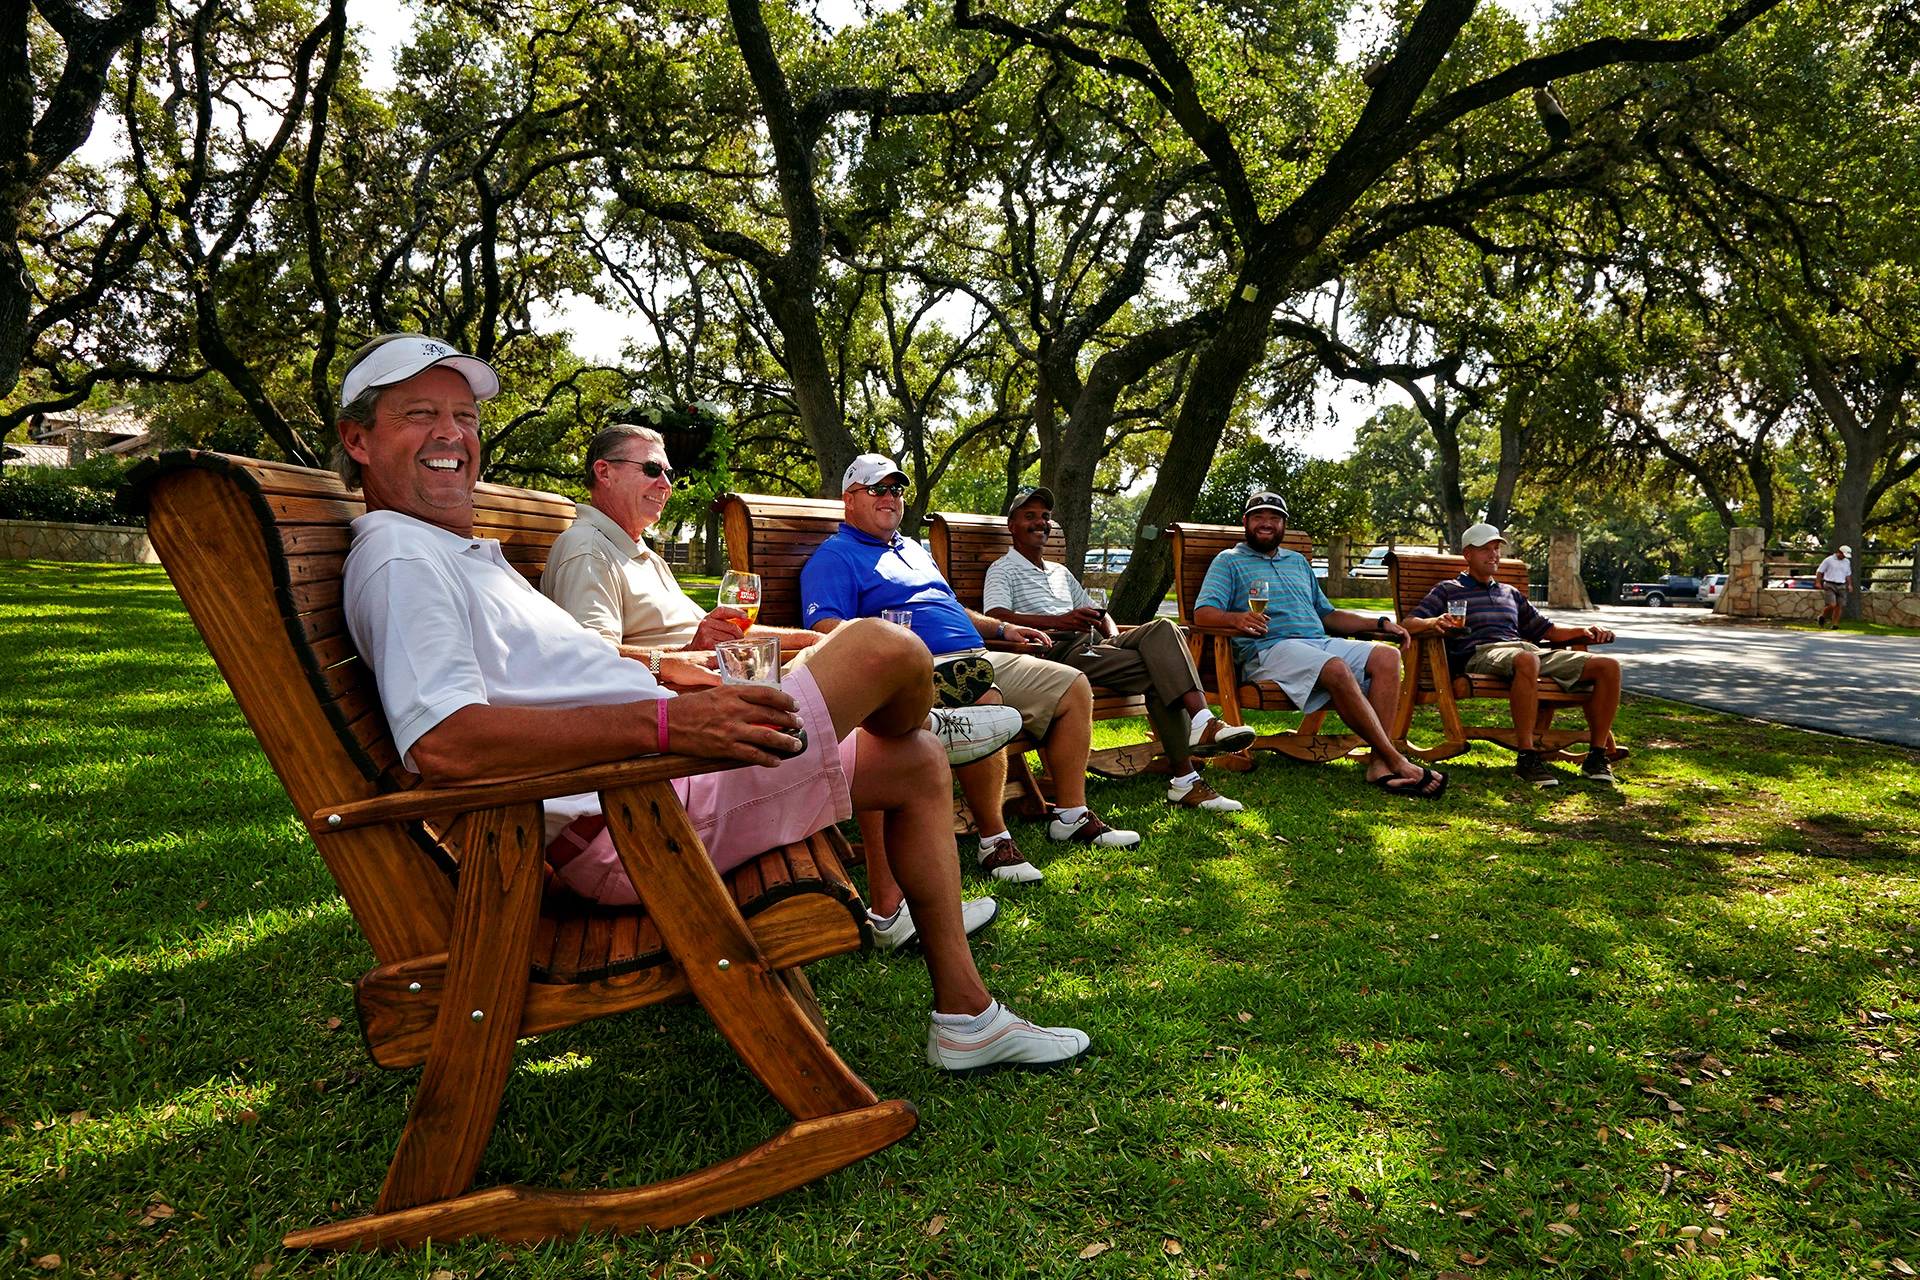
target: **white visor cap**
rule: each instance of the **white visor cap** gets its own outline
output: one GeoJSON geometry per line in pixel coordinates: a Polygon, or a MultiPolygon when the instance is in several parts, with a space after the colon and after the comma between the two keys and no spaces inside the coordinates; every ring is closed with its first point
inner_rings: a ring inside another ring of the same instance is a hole
{"type": "Polygon", "coordinates": [[[1497,541],[1505,542],[1504,536],[1500,529],[1489,523],[1481,522],[1471,526],[1464,531],[1461,541],[1462,549],[1478,547],[1497,541]]]}
{"type": "Polygon", "coordinates": [[[369,389],[390,386],[407,380],[435,366],[445,365],[459,372],[467,381],[476,401],[486,401],[500,392],[499,376],[488,363],[478,358],[464,354],[445,342],[420,336],[409,335],[382,344],[352,369],[343,380],[340,397],[342,405],[351,403],[369,389]]]}
{"type": "Polygon", "coordinates": [[[879,454],[864,454],[857,457],[847,468],[843,476],[842,492],[861,487],[878,483],[896,476],[904,482],[909,478],[891,459],[879,454]]]}

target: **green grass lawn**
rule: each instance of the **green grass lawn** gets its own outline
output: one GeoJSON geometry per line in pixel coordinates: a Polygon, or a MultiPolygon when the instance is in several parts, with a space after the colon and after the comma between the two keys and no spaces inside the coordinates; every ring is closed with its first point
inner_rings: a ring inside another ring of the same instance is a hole
{"type": "MultiPolygon", "coordinates": [[[[918,957],[841,958],[813,968],[838,1048],[882,1096],[913,1099],[923,1124],[899,1147],[778,1200],[682,1231],[514,1248],[474,1242],[392,1257],[283,1255],[284,1231],[371,1209],[416,1077],[372,1068],[356,1035],[350,984],[373,960],[165,579],[158,569],[0,562],[1,789],[0,1216],[10,1272],[158,1276],[826,1276],[1834,1276],[1920,1269],[1915,1053],[1920,763],[1913,754],[1645,700],[1628,703],[1619,730],[1634,750],[1618,790],[1525,788],[1491,747],[1449,762],[1453,788],[1439,805],[1396,799],[1364,786],[1357,764],[1309,767],[1274,759],[1218,783],[1251,807],[1231,818],[1174,813],[1150,780],[1092,785],[1104,815],[1147,836],[1137,851],[1052,850],[1033,826],[1015,832],[1049,872],[1045,885],[1000,891],[1004,913],[975,949],[992,987],[1029,1015],[1086,1027],[1095,1052],[1068,1073],[946,1081],[923,1064],[927,979],[918,957]]],[[[773,1134],[785,1118],[691,1006],[611,1019],[525,1044],[479,1179],[593,1187],[646,1182],[719,1159],[773,1134]]],[[[1124,722],[1100,726],[1103,743],[1141,731],[1124,722]]]]}

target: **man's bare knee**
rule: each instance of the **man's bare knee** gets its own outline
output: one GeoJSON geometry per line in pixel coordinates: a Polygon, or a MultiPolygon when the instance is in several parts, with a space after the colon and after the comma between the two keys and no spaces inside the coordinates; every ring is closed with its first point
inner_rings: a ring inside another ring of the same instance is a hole
{"type": "Polygon", "coordinates": [[[1357,687],[1357,682],[1351,670],[1344,659],[1331,659],[1322,668],[1320,674],[1320,684],[1328,689],[1357,687]]]}

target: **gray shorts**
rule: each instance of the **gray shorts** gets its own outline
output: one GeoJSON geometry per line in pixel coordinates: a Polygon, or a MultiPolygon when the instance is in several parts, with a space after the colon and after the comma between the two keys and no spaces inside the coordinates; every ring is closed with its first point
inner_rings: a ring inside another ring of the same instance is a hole
{"type": "Polygon", "coordinates": [[[1376,647],[1372,642],[1329,636],[1316,639],[1294,638],[1282,640],[1261,650],[1241,668],[1242,679],[1253,681],[1271,681],[1277,683],[1290,701],[1303,712],[1317,711],[1329,703],[1331,694],[1319,684],[1322,670],[1330,659],[1342,659],[1365,691],[1368,685],[1367,662],[1376,647]]]}
{"type": "Polygon", "coordinates": [[[1829,581],[1823,581],[1821,585],[1826,603],[1830,606],[1844,606],[1846,602],[1847,589],[1845,583],[1836,583],[1829,581]]]}

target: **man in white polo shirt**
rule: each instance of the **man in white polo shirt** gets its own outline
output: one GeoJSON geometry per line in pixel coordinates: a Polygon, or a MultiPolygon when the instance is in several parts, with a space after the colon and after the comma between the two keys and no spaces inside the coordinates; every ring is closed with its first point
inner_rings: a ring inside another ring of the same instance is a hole
{"type": "Polygon", "coordinates": [[[1847,596],[1852,587],[1854,573],[1850,546],[1840,545],[1836,552],[1823,560],[1816,570],[1816,578],[1825,598],[1820,620],[1823,628],[1831,629],[1837,627],[1847,601],[1847,596]]]}
{"type": "MultiPolygon", "coordinates": [[[[1088,1038],[1076,1029],[1035,1027],[990,998],[981,981],[965,939],[945,752],[924,726],[932,700],[931,661],[922,645],[881,621],[859,621],[817,647],[814,662],[789,674],[781,686],[718,686],[676,697],[604,637],[581,627],[508,565],[496,541],[474,537],[472,495],[480,462],[479,403],[498,393],[498,377],[486,363],[416,335],[388,335],[353,354],[342,383],[337,464],[348,487],[363,489],[368,513],[357,519],[344,577],[344,610],[354,642],[373,674],[402,761],[433,785],[480,784],[669,751],[760,766],[681,779],[674,785],[715,867],[723,871],[863,809],[883,812],[894,871],[917,923],[934,989],[927,1059],[944,1070],[1056,1066],[1084,1052],[1088,1038]]],[[[563,883],[597,901],[632,902],[635,892],[602,830],[580,850],[549,850],[563,883]]],[[[598,809],[591,795],[546,803],[550,832],[598,809]]]]}
{"type": "Polygon", "coordinates": [[[1006,517],[1013,546],[987,569],[982,596],[982,611],[998,620],[1048,632],[1054,644],[1044,657],[1077,668],[1094,684],[1145,696],[1150,720],[1162,742],[1172,771],[1166,797],[1174,804],[1214,812],[1238,812],[1245,806],[1214,791],[1193,767],[1191,758],[1242,749],[1258,736],[1250,726],[1229,726],[1209,711],[1199,675],[1186,641],[1173,621],[1160,617],[1121,633],[1065,567],[1043,559],[1055,500],[1049,488],[1025,485],[1009,501],[1006,517]]]}
{"type": "MultiPolygon", "coordinates": [[[[646,545],[643,534],[655,525],[672,494],[675,477],[661,433],[642,425],[618,424],[599,431],[589,444],[585,467],[588,502],[578,507],[575,523],[554,539],[541,580],[541,591],[581,622],[620,646],[624,654],[658,668],[667,655],[690,650],[708,652],[720,641],[737,639],[748,629],[745,613],[726,606],[704,611],[679,585],[665,559],[646,545]]],[[[751,628],[756,635],[778,635],[784,654],[818,643],[818,632],[756,625],[751,628]]]]}

